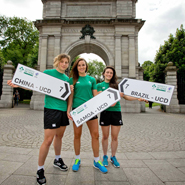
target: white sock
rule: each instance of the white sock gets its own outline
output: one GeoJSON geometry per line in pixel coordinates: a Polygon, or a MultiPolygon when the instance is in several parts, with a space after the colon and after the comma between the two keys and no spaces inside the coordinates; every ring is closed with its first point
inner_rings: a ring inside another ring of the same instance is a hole
{"type": "Polygon", "coordinates": [[[94,157],[94,161],[97,162],[99,161],[99,157],[94,157]]]}
{"type": "Polygon", "coordinates": [[[76,159],[79,159],[80,161],[80,155],[76,155],[76,159]]]}
{"type": "Polygon", "coordinates": [[[38,170],[43,169],[44,169],[44,165],[42,166],[38,166],[38,170]]]}
{"type": "Polygon", "coordinates": [[[59,158],[61,158],[61,155],[55,155],[55,158],[58,162],[59,158]]]}

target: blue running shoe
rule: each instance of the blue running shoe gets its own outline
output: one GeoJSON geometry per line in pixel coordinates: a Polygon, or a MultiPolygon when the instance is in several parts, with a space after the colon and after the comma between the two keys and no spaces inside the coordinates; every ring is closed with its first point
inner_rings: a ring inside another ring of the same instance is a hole
{"type": "Polygon", "coordinates": [[[106,167],[108,166],[108,157],[109,156],[105,155],[103,156],[103,160],[102,164],[106,167]]]}
{"type": "Polygon", "coordinates": [[[97,162],[94,161],[94,166],[97,170],[98,169],[103,173],[107,173],[108,171],[103,165],[100,160],[97,162]]]}
{"type": "Polygon", "coordinates": [[[74,165],[73,164],[72,169],[75,173],[76,172],[78,171],[80,166],[81,160],[77,159],[76,158],[74,165]]]}
{"type": "Polygon", "coordinates": [[[120,166],[120,165],[115,156],[112,157],[111,155],[110,160],[114,166],[114,167],[119,168],[120,166]]]}

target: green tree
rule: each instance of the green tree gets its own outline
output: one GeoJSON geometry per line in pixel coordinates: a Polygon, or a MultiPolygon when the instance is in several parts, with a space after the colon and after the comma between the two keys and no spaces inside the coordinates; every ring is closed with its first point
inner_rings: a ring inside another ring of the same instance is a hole
{"type": "Polygon", "coordinates": [[[18,63],[19,63],[32,67],[36,64],[37,64],[38,53],[38,49],[39,33],[32,22],[27,20],[26,18],[24,19],[16,17],[10,17],[0,16],[0,39],[1,37],[0,43],[0,47],[2,50],[3,56],[5,61],[11,60],[12,61],[14,66],[16,67],[18,63]]]}
{"type": "Polygon", "coordinates": [[[183,27],[183,25],[181,25],[179,29],[176,30],[176,33],[174,37],[171,33],[169,36],[169,37],[168,41],[165,41],[163,46],[160,46],[160,47],[156,54],[155,58],[155,62],[153,68],[150,75],[151,75],[150,80],[153,81],[165,83],[165,79],[163,71],[164,71],[168,63],[168,62],[172,61],[174,65],[178,68],[178,73],[185,77],[185,30],[183,27]]]}
{"type": "Polygon", "coordinates": [[[149,61],[145,61],[142,65],[142,67],[144,71],[143,79],[146,81],[149,81],[150,79],[150,66],[154,63],[152,62],[148,60],[149,61]]]}
{"type": "Polygon", "coordinates": [[[4,66],[5,62],[5,61],[1,48],[0,49],[0,69],[4,66]]]}
{"type": "Polygon", "coordinates": [[[97,82],[98,83],[103,81],[102,73],[105,67],[105,65],[101,62],[100,62],[97,60],[90,60],[88,63],[88,70],[87,74],[95,78],[97,82]]]}

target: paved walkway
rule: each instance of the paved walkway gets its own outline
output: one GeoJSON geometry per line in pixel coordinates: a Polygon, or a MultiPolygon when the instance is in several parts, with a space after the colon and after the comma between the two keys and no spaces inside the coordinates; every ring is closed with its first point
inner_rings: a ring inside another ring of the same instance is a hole
{"type": "MultiPolygon", "coordinates": [[[[157,106],[150,109],[146,109],[146,113],[136,114],[123,114],[123,119],[124,125],[121,129],[119,136],[119,143],[117,157],[121,165],[120,169],[116,169],[109,163],[107,174],[103,174],[93,168],[93,158],[90,137],[86,124],[84,125],[83,130],[81,152],[82,164],[79,171],[75,173],[71,169],[74,162],[73,135],[73,131],[72,124],[67,128],[64,136],[62,150],[62,156],[65,162],[69,167],[68,172],[63,172],[53,167],[54,152],[52,146],[46,161],[45,168],[47,180],[47,185],[74,185],[78,184],[87,185],[155,185],[185,185],[185,114],[170,114],[161,112],[157,106]]],[[[43,140],[43,111],[38,111],[30,110],[28,105],[19,105],[12,109],[0,109],[0,185],[36,185],[36,175],[38,155],[39,148],[43,140]]],[[[100,156],[102,159],[102,147],[100,147],[100,156]]],[[[100,128],[100,141],[102,137],[100,128]]]]}

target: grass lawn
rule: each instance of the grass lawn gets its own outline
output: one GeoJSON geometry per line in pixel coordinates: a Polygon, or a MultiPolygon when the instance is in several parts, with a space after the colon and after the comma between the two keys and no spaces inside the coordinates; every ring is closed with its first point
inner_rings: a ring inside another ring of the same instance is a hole
{"type": "MultiPolygon", "coordinates": [[[[152,107],[156,106],[160,106],[162,104],[156,103],[154,102],[152,105],[152,107]]],[[[145,107],[149,107],[149,103],[145,103],[145,107]]]]}
{"type": "Polygon", "coordinates": [[[30,104],[30,101],[32,100],[26,99],[22,100],[24,101],[19,101],[19,103],[28,104],[30,104]]]}

